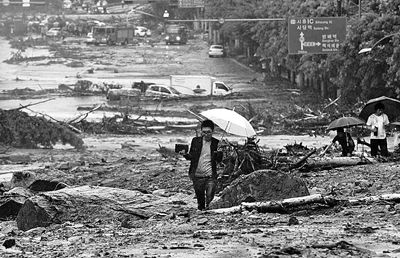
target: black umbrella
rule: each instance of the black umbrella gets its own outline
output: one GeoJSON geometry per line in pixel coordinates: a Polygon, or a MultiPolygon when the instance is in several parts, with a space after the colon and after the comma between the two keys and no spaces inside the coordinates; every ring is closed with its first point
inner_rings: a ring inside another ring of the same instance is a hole
{"type": "Polygon", "coordinates": [[[384,112],[388,117],[390,122],[391,121],[396,119],[400,114],[400,100],[395,99],[384,96],[383,96],[369,100],[362,110],[361,111],[359,117],[364,118],[362,119],[367,120],[370,115],[374,113],[375,113],[375,105],[378,103],[382,103],[385,107],[384,112]]]}
{"type": "Polygon", "coordinates": [[[334,130],[339,128],[343,128],[360,125],[364,125],[365,123],[365,121],[355,117],[342,117],[333,121],[328,125],[327,130],[334,130]]]}

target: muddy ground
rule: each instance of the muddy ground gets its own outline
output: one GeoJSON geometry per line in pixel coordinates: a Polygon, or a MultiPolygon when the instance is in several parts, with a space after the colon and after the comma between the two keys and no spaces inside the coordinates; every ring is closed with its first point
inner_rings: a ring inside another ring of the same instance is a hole
{"type": "MultiPolygon", "coordinates": [[[[11,150],[15,154],[28,154],[33,160],[22,168],[35,174],[37,178],[60,180],[70,185],[92,185],[122,188],[171,197],[178,196],[180,201],[172,205],[182,211],[177,214],[169,214],[144,220],[99,217],[97,221],[74,221],[30,230],[26,232],[18,230],[14,221],[3,221],[0,233],[0,240],[16,239],[17,246],[7,249],[0,249],[4,257],[287,257],[291,255],[298,257],[397,257],[400,243],[399,226],[400,206],[393,203],[382,202],[352,207],[338,206],[329,208],[322,206],[311,207],[289,214],[266,214],[254,212],[244,212],[240,214],[227,214],[217,215],[210,212],[200,212],[196,210],[196,202],[190,181],[187,176],[188,162],[181,158],[163,157],[150,142],[156,141],[165,146],[170,141],[184,142],[185,138],[176,136],[154,136],[153,141],[149,137],[141,141],[130,138],[114,136],[114,140],[110,143],[107,136],[88,136],[85,140],[88,146],[84,152],[71,149],[35,150],[11,150]],[[297,218],[299,224],[290,225],[288,220],[293,217],[297,218]]],[[[295,175],[305,180],[311,194],[319,193],[333,195],[339,198],[354,198],[398,192],[399,165],[394,163],[383,163],[376,165],[367,165],[303,173],[294,171],[295,175]]],[[[3,169],[18,168],[11,164],[3,165],[3,169]]]]}
{"type": "MultiPolygon", "coordinates": [[[[171,197],[180,196],[180,201],[172,204],[183,212],[176,214],[166,214],[143,220],[99,217],[96,221],[74,221],[30,230],[25,232],[18,230],[14,220],[2,221],[0,229],[0,242],[15,239],[16,245],[10,248],[0,247],[1,257],[258,257],[398,257],[400,250],[399,218],[400,206],[389,202],[380,202],[357,206],[339,206],[328,208],[323,205],[315,206],[289,214],[247,212],[217,215],[209,211],[203,212],[196,211],[196,202],[190,180],[187,176],[188,162],[179,157],[164,156],[156,150],[162,145],[172,149],[173,143],[188,142],[196,131],[188,131],[178,134],[161,131],[153,134],[137,136],[99,135],[82,135],[87,149],[80,151],[64,146],[57,146],[53,149],[38,149],[34,150],[12,149],[7,151],[7,155],[28,155],[31,161],[17,162],[2,162],[2,172],[25,171],[33,173],[37,178],[56,179],[71,185],[95,185],[122,188],[171,197]]],[[[242,94],[251,93],[252,97],[207,103],[208,108],[211,104],[230,108],[249,101],[266,104],[260,107],[272,114],[283,115],[291,104],[301,100],[276,83],[261,83],[257,74],[230,59],[207,59],[206,45],[198,39],[187,46],[147,46],[123,48],[119,46],[112,48],[90,47],[79,43],[62,47],[67,49],[76,47],[84,66],[79,68],[68,67],[64,65],[79,58],[65,57],[46,58],[40,61],[46,65],[31,63],[17,66],[2,84],[19,85],[13,78],[24,75],[22,83],[31,80],[50,87],[57,80],[66,83],[73,83],[79,71],[81,77],[129,84],[132,80],[145,78],[165,80],[168,74],[197,72],[216,75],[242,94]],[[161,60],[158,54],[153,60],[150,54],[158,51],[165,54],[161,60]],[[87,67],[95,67],[94,75],[85,73],[87,67]],[[61,61],[52,65],[47,63],[55,59],[61,61]],[[41,76],[45,71],[50,71],[47,76],[41,76]]],[[[311,194],[318,193],[334,195],[340,198],[354,198],[399,192],[398,183],[399,165],[395,163],[379,163],[372,165],[366,165],[302,173],[293,171],[292,174],[305,180],[311,194]]],[[[306,135],[303,139],[307,146],[319,147],[329,142],[329,138],[318,138],[306,135]]],[[[170,109],[186,109],[194,103],[169,102],[170,109]]],[[[283,147],[282,142],[292,140],[289,136],[273,143],[264,142],[262,147],[283,147]]],[[[9,180],[11,173],[1,175],[4,180],[9,180]]]]}

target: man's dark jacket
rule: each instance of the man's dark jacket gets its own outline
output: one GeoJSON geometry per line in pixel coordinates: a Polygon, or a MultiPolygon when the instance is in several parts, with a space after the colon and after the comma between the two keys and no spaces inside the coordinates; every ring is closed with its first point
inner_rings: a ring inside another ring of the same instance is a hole
{"type": "MultiPolygon", "coordinates": [[[[184,155],[186,159],[191,161],[189,171],[189,176],[192,180],[195,176],[195,172],[197,168],[199,161],[203,144],[203,137],[196,137],[192,139],[192,140],[190,148],[189,153],[184,155]]],[[[211,141],[211,155],[212,173],[212,177],[216,179],[217,177],[217,163],[222,161],[222,153],[217,152],[217,151],[219,140],[212,138],[211,141]]]]}

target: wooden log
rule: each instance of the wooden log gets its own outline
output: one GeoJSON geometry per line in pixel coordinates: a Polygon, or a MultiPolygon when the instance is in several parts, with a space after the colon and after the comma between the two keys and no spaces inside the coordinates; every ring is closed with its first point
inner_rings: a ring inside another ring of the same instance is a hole
{"type": "MultiPolygon", "coordinates": [[[[36,227],[47,226],[53,223],[61,223],[65,221],[76,221],[80,220],[87,221],[92,221],[98,218],[104,220],[117,218],[122,215],[131,215],[138,219],[146,219],[156,215],[166,215],[172,212],[179,212],[180,206],[168,204],[171,197],[165,197],[122,189],[106,187],[81,186],[77,187],[65,188],[57,191],[45,192],[41,193],[30,198],[26,201],[20,210],[17,217],[17,225],[20,230],[28,230],[36,227]]],[[[181,195],[174,197],[181,200],[189,197],[181,195]]]]}
{"type": "Polygon", "coordinates": [[[334,206],[338,204],[344,204],[352,206],[361,205],[365,205],[369,204],[383,201],[388,202],[400,203],[400,194],[394,194],[385,194],[378,196],[372,196],[355,199],[337,199],[332,196],[323,196],[319,194],[312,195],[281,200],[264,202],[241,203],[241,205],[226,208],[210,210],[209,212],[216,213],[239,213],[245,210],[251,211],[254,210],[267,213],[267,212],[280,213],[285,212],[291,208],[298,208],[302,206],[307,209],[309,204],[325,204],[329,206],[334,206]]]}
{"type": "Polygon", "coordinates": [[[334,168],[332,167],[351,166],[374,163],[374,159],[368,159],[368,160],[364,157],[353,156],[351,157],[329,157],[326,156],[322,157],[316,157],[308,160],[308,164],[307,165],[311,167],[327,167],[334,168]]]}
{"type": "Polygon", "coordinates": [[[382,194],[384,195],[376,196],[370,196],[358,199],[352,199],[348,200],[349,205],[358,205],[367,204],[375,202],[383,201],[392,202],[396,202],[396,203],[400,202],[400,194],[382,194]]]}
{"type": "Polygon", "coordinates": [[[256,202],[254,203],[242,203],[242,208],[248,210],[257,210],[260,212],[275,212],[282,213],[286,212],[288,208],[293,208],[298,207],[304,205],[320,203],[327,203],[327,200],[323,196],[319,194],[314,194],[316,195],[312,195],[300,197],[285,199],[281,201],[256,202]]]}

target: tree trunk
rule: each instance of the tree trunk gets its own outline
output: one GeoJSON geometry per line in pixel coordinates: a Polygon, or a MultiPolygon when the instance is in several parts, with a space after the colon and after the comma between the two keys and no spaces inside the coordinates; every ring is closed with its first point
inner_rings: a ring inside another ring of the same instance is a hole
{"type": "Polygon", "coordinates": [[[324,100],[326,98],[326,94],[327,88],[326,80],[324,75],[321,75],[321,96],[324,100]]]}
{"type": "Polygon", "coordinates": [[[304,73],[300,72],[298,75],[299,87],[302,91],[303,90],[305,89],[305,78],[304,73]]]}
{"type": "MultiPolygon", "coordinates": [[[[144,194],[138,191],[133,191],[107,187],[101,187],[82,186],[71,188],[65,188],[61,190],[41,193],[30,198],[26,201],[20,210],[17,217],[17,225],[20,230],[28,230],[36,227],[47,226],[53,223],[61,223],[65,221],[74,221],[78,220],[91,221],[97,218],[104,220],[109,219],[114,219],[119,216],[128,214],[141,219],[146,219],[156,215],[167,215],[172,209],[180,208],[169,203],[169,198],[150,194],[144,194]]],[[[177,196],[176,199],[180,200],[185,199],[185,196],[177,196]]]]}
{"type": "Polygon", "coordinates": [[[290,70],[291,72],[291,83],[295,85],[296,83],[296,72],[294,70],[290,70]]]}
{"type": "Polygon", "coordinates": [[[369,164],[375,162],[374,159],[366,159],[365,157],[361,159],[360,157],[328,157],[324,156],[326,157],[317,157],[308,159],[308,163],[307,165],[311,167],[329,167],[331,168],[335,167],[352,166],[364,164],[369,164]]]}
{"type": "Polygon", "coordinates": [[[384,194],[379,196],[375,196],[365,197],[358,199],[337,199],[332,196],[327,196],[325,197],[319,194],[318,194],[294,198],[285,199],[281,201],[256,202],[250,203],[242,203],[241,205],[228,208],[224,208],[220,209],[210,210],[210,212],[217,213],[229,213],[229,214],[242,212],[244,210],[255,210],[266,213],[268,212],[277,213],[287,213],[288,209],[295,208],[301,208],[305,209],[309,208],[309,204],[324,204],[332,207],[338,204],[344,204],[352,206],[369,204],[376,202],[383,202],[381,201],[399,203],[400,201],[400,194],[384,194]]]}

